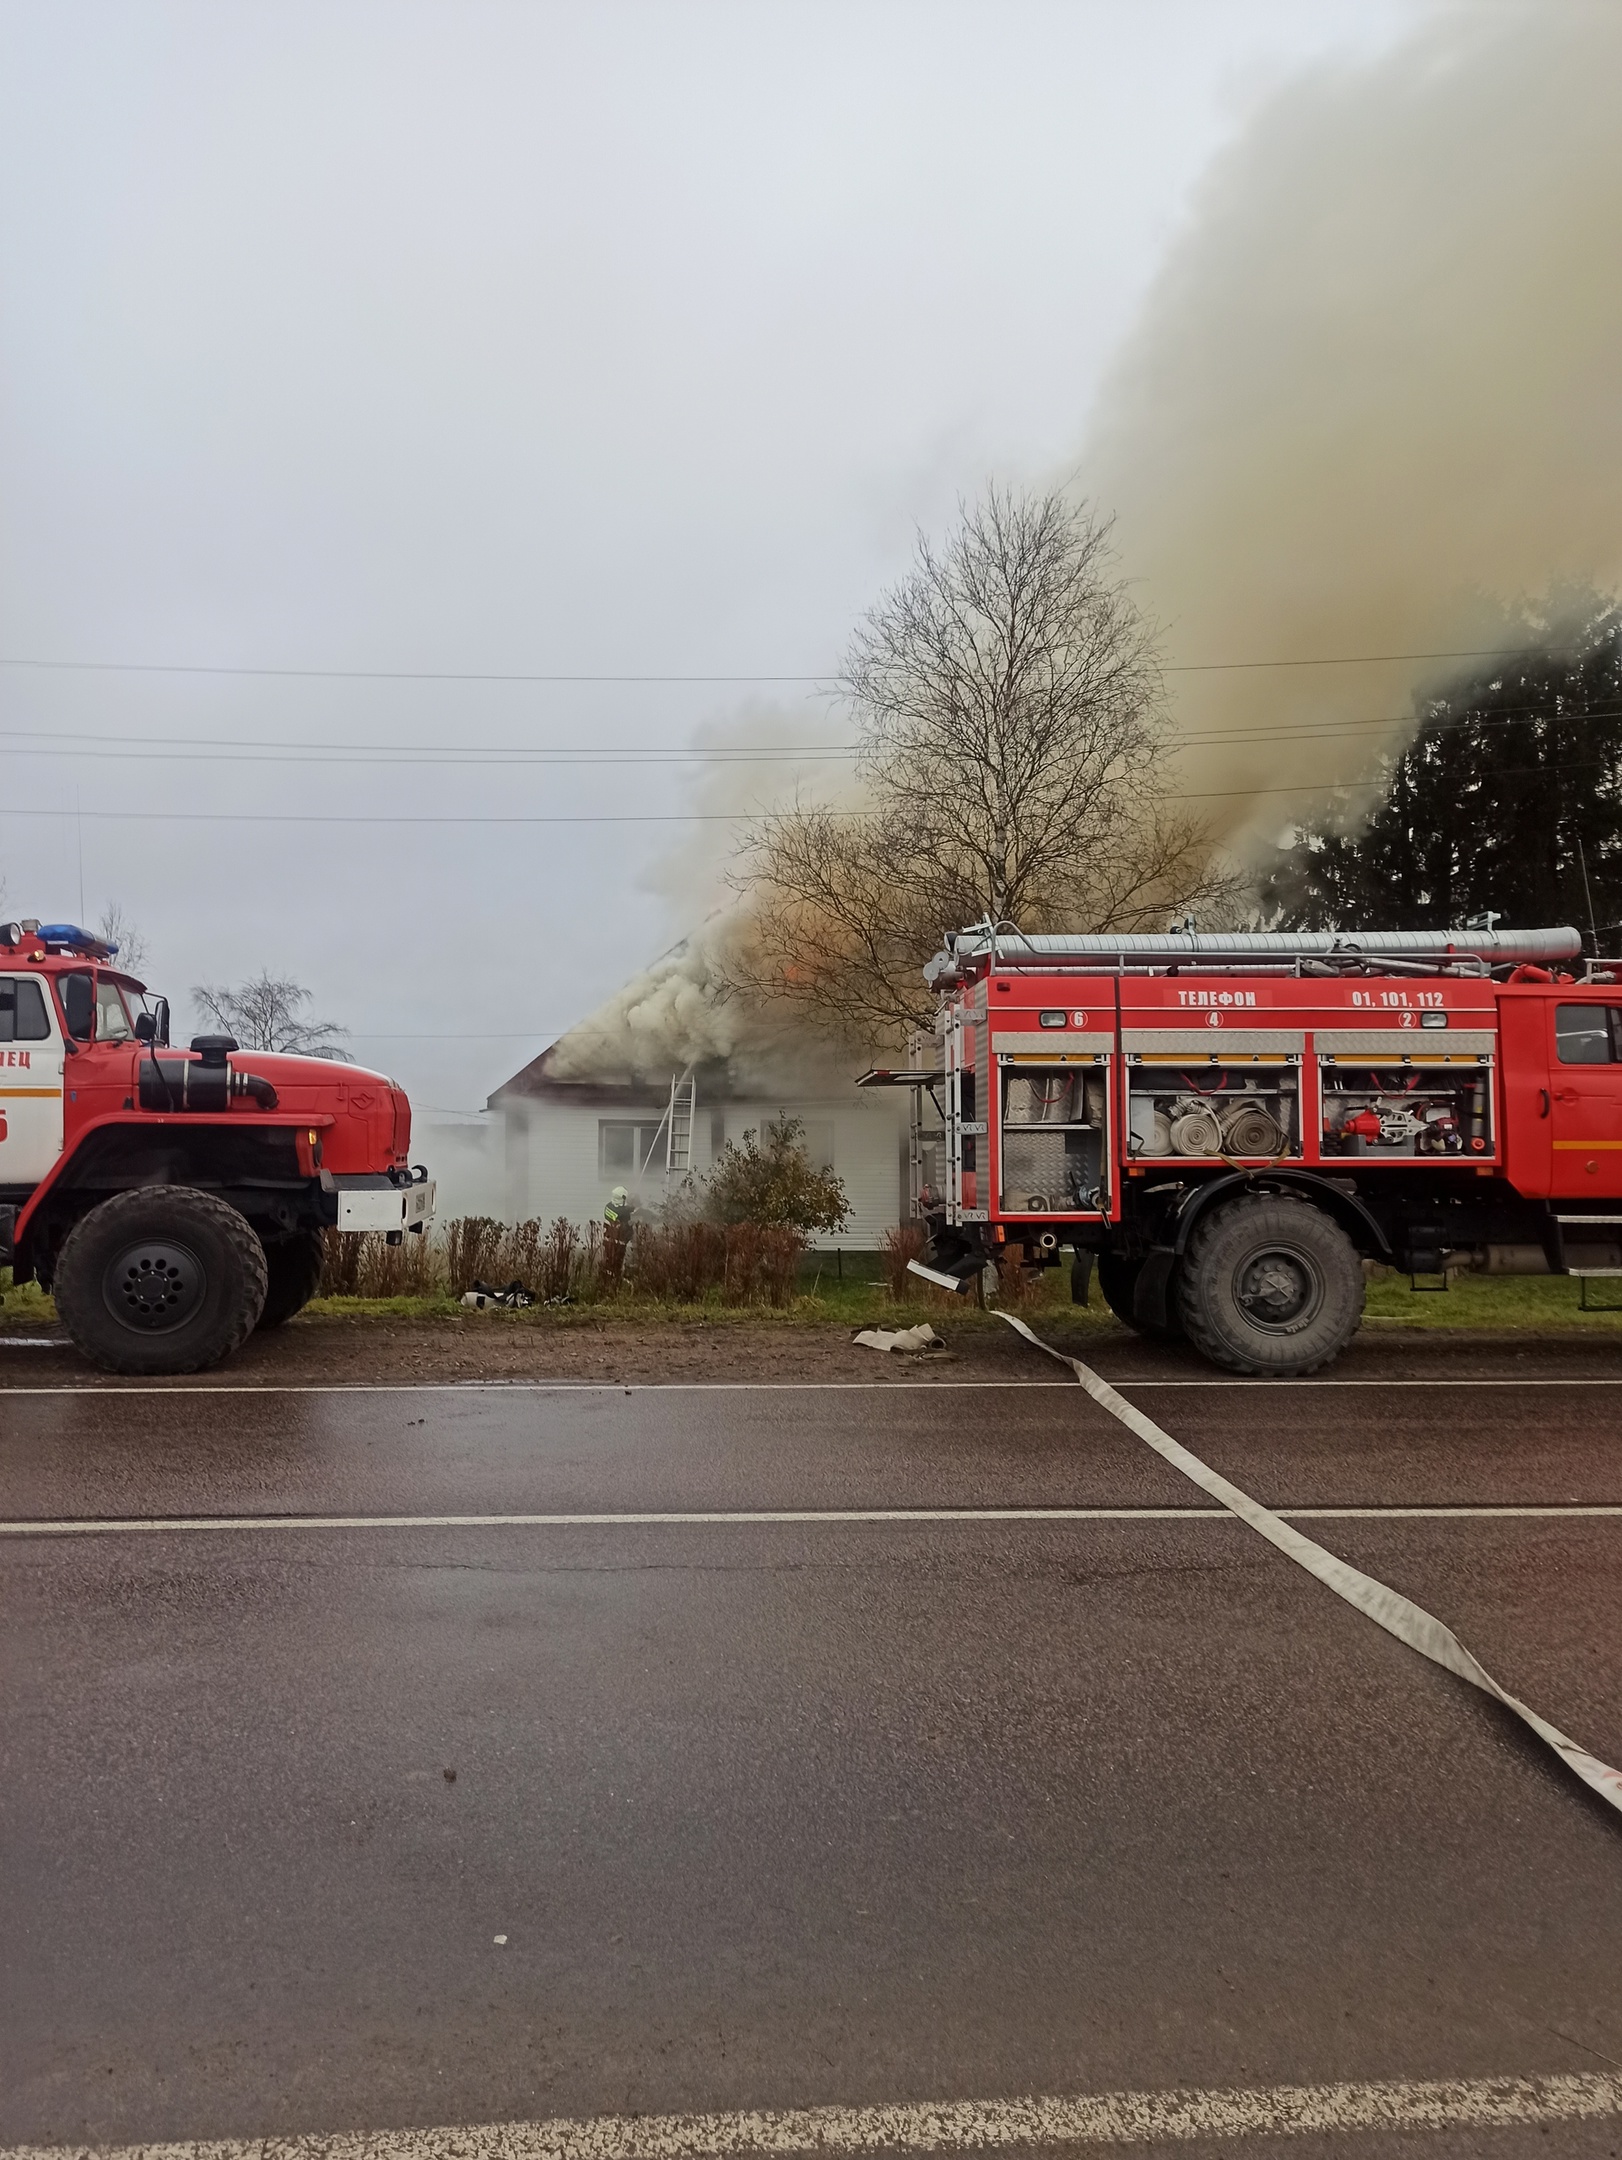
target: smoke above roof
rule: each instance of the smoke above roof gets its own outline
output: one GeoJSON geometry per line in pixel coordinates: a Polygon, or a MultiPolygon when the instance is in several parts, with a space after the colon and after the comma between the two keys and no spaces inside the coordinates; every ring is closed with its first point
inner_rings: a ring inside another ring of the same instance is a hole
{"type": "Polygon", "coordinates": [[[731,1090],[802,1093],[819,1081],[835,1082],[849,1066],[808,1036],[796,1019],[734,995],[729,987],[729,961],[737,939],[748,934],[746,905],[718,911],[559,1039],[544,1059],[547,1078],[560,1082],[626,1082],[663,1087],[673,1074],[695,1069],[719,1076],[731,1090]]]}
{"type": "Polygon", "coordinates": [[[1118,520],[1117,541],[1174,663],[1309,662],[1168,675],[1183,751],[1177,786],[1202,794],[1214,830],[1236,844],[1273,835],[1332,781],[1367,773],[1374,749],[1406,731],[1416,693],[1481,663],[1429,658],[1334,666],[1347,656],[1452,654],[1524,638],[1526,611],[1558,642],[1567,590],[1622,580],[1622,165],[1614,86],[1622,73],[1622,9],[1575,0],[1449,8],[1379,62],[1320,70],[1278,95],[1213,169],[1093,413],[1079,480],[1118,520]]]}
{"type": "MultiPolygon", "coordinates": [[[[1558,641],[1567,591],[1622,583],[1622,151],[1614,88],[1622,73],[1622,8],[1580,0],[1446,8],[1379,62],[1324,67],[1277,93],[1212,170],[1086,425],[1076,484],[1102,512],[1115,512],[1121,560],[1164,633],[1172,713],[1182,746],[1166,787],[1192,796],[1216,836],[1243,857],[1372,767],[1375,752],[1410,728],[1416,695],[1480,664],[1446,657],[1524,639],[1528,612],[1558,641]]],[[[723,910],[559,1043],[550,1064],[559,1078],[662,1073],[710,1058],[764,1071],[788,1055],[786,1030],[724,992],[727,941],[747,933],[747,912],[723,910]]],[[[717,767],[704,803],[783,800],[804,774],[717,767]]],[[[711,869],[682,858],[672,897],[712,905],[711,869]]]]}

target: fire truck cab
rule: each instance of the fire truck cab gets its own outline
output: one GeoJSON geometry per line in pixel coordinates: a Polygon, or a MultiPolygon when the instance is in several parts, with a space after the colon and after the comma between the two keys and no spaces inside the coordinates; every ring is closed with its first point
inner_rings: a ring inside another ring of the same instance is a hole
{"type": "Polygon", "coordinates": [[[1583,962],[1575,929],[1031,936],[983,923],[953,936],[924,972],[939,998],[935,1036],[915,1039],[908,1070],[865,1074],[863,1084],[912,1087],[913,1211],[930,1233],[917,1273],[957,1289],[1012,1252],[1033,1269],[1072,1251],[1074,1295],[1085,1303],[1094,1266],[1111,1309],[1148,1336],[1183,1337],[1215,1363],[1242,1374],[1292,1376],[1320,1369],[1343,1349],[1362,1318],[1365,1259],[1444,1279],[1453,1270],[1622,1276],[1622,963],[1583,962]]]}
{"type": "Polygon", "coordinates": [[[404,1093],[383,1076],[334,1060],[242,1051],[229,1035],[195,1036],[188,1052],[168,1047],[168,1005],[116,964],[116,948],[69,924],[0,923],[0,1264],[54,1292],[59,1314],[79,1349],[106,1369],[127,1374],[198,1371],[230,1353],[255,1329],[280,1325],[308,1301],[320,1281],[323,1230],[380,1231],[392,1239],[423,1232],[432,1219],[434,1186],[409,1164],[410,1108],[404,1093]]]}

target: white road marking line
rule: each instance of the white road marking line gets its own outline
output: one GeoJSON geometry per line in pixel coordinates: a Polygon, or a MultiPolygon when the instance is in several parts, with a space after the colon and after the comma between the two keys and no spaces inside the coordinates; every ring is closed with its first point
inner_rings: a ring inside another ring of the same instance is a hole
{"type": "MultiPolygon", "coordinates": [[[[335,1530],[414,1530],[470,1528],[624,1529],[645,1527],[967,1523],[1201,1522],[1226,1526],[1236,1519],[1225,1507],[1124,1506],[822,1509],[377,1515],[295,1514],[236,1516],[20,1519],[0,1522],[0,1537],[27,1538],[156,1533],[335,1530]]],[[[1564,1504],[1333,1506],[1291,1507],[1275,1511],[1281,1520],[1517,1520],[1622,1518],[1622,1504],[1564,1504]]]]}
{"type": "MultiPolygon", "coordinates": [[[[928,1392],[1002,1390],[1023,1392],[1068,1391],[1069,1382],[1002,1380],[725,1382],[525,1381],[485,1380],[451,1382],[190,1384],[109,1382],[27,1386],[0,1386],[0,1396],[91,1396],[105,1398],[152,1395],[240,1396],[247,1395],[386,1395],[436,1393],[462,1396],[597,1393],[618,1395],[682,1392],[928,1392]]],[[[1165,1378],[1150,1376],[1119,1376],[1113,1384],[1119,1388],[1225,1390],[1463,1388],[1622,1388],[1621,1375],[1614,1377],[1526,1377],[1464,1376],[1452,1378],[1322,1379],[1165,1378]]]]}
{"type": "Polygon", "coordinates": [[[1622,1814],[1622,1772],[1592,1756],[1499,1683],[1443,1622],[1408,1598],[1325,1550],[1215,1471],[1156,1424],[1086,1364],[1048,1346],[1020,1318],[1006,1312],[998,1315],[1034,1346],[1069,1366],[1089,1396],[1169,1463],[1301,1567],[1404,1644],[1502,1703],[1534,1731],[1577,1777],[1622,1814]]]}
{"type": "Polygon", "coordinates": [[[1353,1378],[1305,1378],[1249,1379],[1231,1376],[1202,1378],[1120,1377],[1114,1384],[1121,1387],[1176,1389],[1352,1389],[1490,1387],[1622,1387],[1622,1377],[1523,1377],[1481,1376],[1365,1379],[1353,1378]]]}
{"type": "Polygon", "coordinates": [[[1260,2089],[1192,2089],[852,2107],[830,2106],[710,2114],[619,2116],[356,2133],[119,2146],[21,2146],[0,2150],[0,2160],[724,2160],[724,2156],[981,2150],[1083,2144],[1165,2144],[1200,2139],[1469,2127],[1478,2131],[1622,2115],[1622,2074],[1588,2072],[1519,2077],[1287,2086],[1260,2089]]]}

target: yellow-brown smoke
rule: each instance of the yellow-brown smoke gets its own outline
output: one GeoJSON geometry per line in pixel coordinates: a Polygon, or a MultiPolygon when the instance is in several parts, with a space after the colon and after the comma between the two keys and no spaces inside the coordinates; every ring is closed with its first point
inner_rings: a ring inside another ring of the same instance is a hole
{"type": "MultiPolygon", "coordinates": [[[[1622,6],[1566,0],[1472,3],[1433,16],[1421,33],[1374,65],[1326,70],[1280,93],[1214,169],[1093,414],[1079,480],[1099,507],[1116,510],[1123,563],[1163,629],[1169,662],[1336,661],[1352,656],[1450,653],[1502,641],[1501,607],[1544,601],[1565,582],[1616,585],[1622,563],[1622,6]]],[[[1375,746],[1399,733],[1419,687],[1458,672],[1459,662],[1394,662],[1170,674],[1167,685],[1185,750],[1170,785],[1200,794],[1214,830],[1242,849],[1319,803],[1323,785],[1366,772],[1375,746]]]]}
{"type": "MultiPolygon", "coordinates": [[[[1098,509],[1117,512],[1120,553],[1174,663],[1335,662],[1366,655],[1448,654],[1502,642],[1504,613],[1578,583],[1622,580],[1622,0],[1473,1],[1444,11],[1376,65],[1328,68],[1279,92],[1214,169],[1093,412],[1078,482],[1098,509]]],[[[1199,801],[1215,832],[1241,852],[1272,838],[1405,729],[1418,688],[1458,672],[1462,662],[1396,659],[1378,664],[1247,667],[1167,676],[1182,752],[1166,781],[1199,801]]],[[[726,1001],[718,958],[743,921],[725,909],[558,1045],[558,1074],[662,1073],[698,1058],[773,1071],[802,1057],[781,1022],[726,1001]]],[[[703,786],[703,808],[766,807],[809,778],[838,787],[833,774],[717,766],[703,786]]],[[[675,862],[672,897],[696,923],[719,898],[713,825],[675,862]]],[[[734,739],[812,741],[805,721],[749,712],[734,739]]]]}
{"type": "Polygon", "coordinates": [[[829,1078],[828,1060],[789,1013],[734,997],[728,987],[739,941],[748,937],[749,908],[730,883],[738,835],[764,813],[795,798],[829,800],[851,793],[853,766],[836,752],[848,748],[850,729],[825,700],[808,698],[793,708],[754,699],[702,731],[698,743],[711,754],[689,789],[690,807],[700,815],[683,842],[657,865],[650,880],[693,931],[562,1037],[552,1052],[548,1068],[556,1080],[629,1079],[660,1085],[685,1068],[726,1068],[734,1085],[791,1093],[829,1078]]]}

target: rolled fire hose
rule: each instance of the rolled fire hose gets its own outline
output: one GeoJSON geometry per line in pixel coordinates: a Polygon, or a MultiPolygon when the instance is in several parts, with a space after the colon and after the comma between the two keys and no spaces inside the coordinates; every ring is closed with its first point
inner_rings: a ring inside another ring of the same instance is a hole
{"type": "Polygon", "coordinates": [[[1222,1152],[1223,1135],[1216,1119],[1209,1111],[1200,1110],[1185,1113],[1171,1121],[1170,1134],[1173,1149],[1180,1154],[1190,1156],[1214,1156],[1222,1152]]]}
{"type": "Polygon", "coordinates": [[[1273,1156],[1283,1152],[1286,1140],[1277,1120],[1258,1103],[1244,1103],[1235,1106],[1221,1122],[1223,1145],[1229,1154],[1244,1157],[1273,1156]]]}

